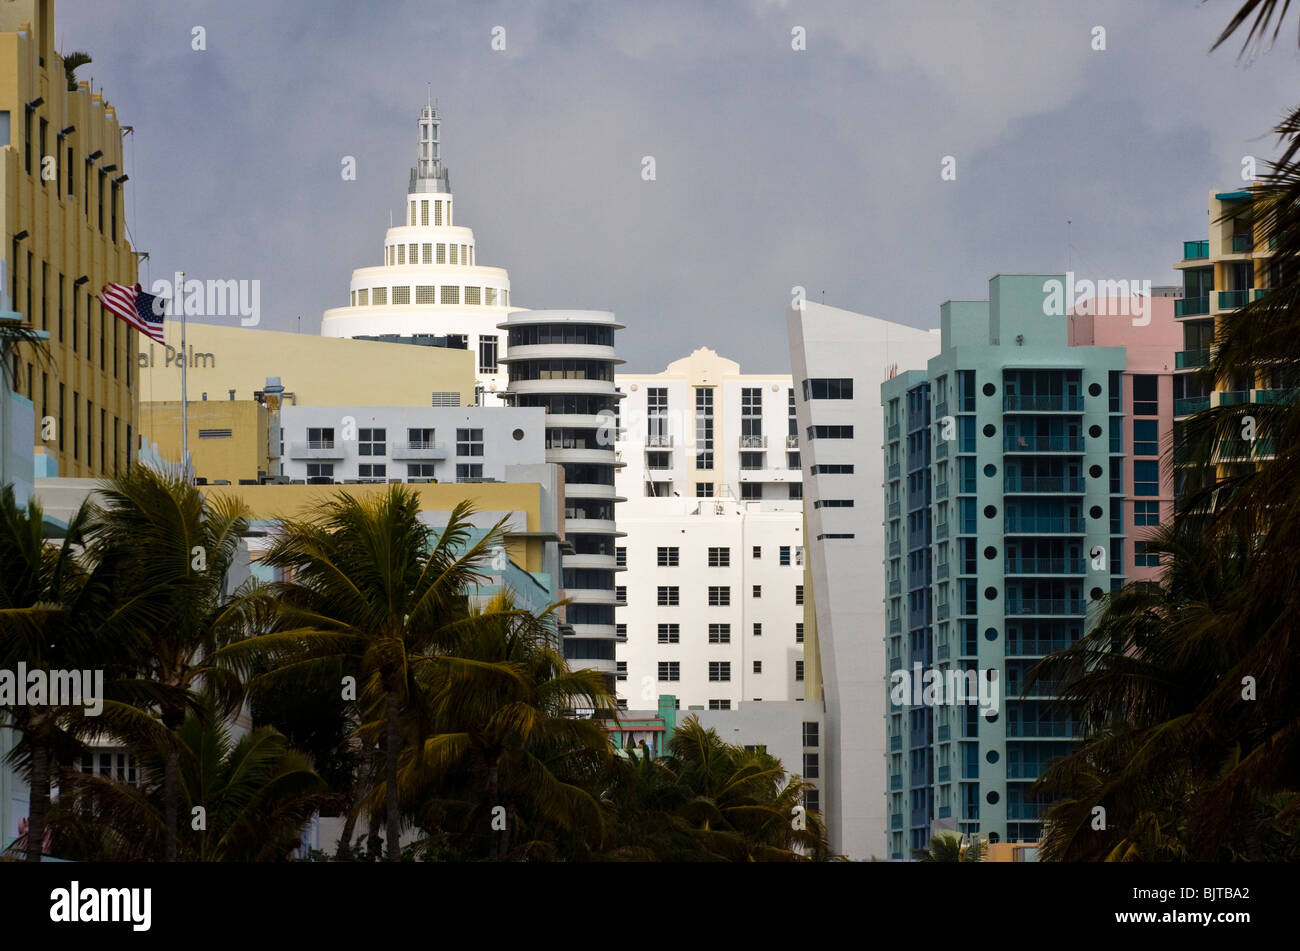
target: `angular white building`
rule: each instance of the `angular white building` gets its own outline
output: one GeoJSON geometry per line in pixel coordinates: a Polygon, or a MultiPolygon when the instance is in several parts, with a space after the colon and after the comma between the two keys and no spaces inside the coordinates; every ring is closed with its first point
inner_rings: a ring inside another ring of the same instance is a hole
{"type": "Polygon", "coordinates": [[[824,771],[822,805],[836,851],[858,860],[888,856],[886,757],[887,740],[885,674],[886,652],[883,432],[879,385],[902,370],[923,368],[939,351],[939,334],[807,301],[787,314],[805,494],[809,612],[805,621],[809,698],[824,699],[824,771]]]}
{"type": "Polygon", "coordinates": [[[412,170],[402,222],[386,230],[381,265],[355,269],[351,277],[348,306],[327,310],[322,318],[322,336],[359,338],[468,349],[477,354],[478,383],[483,387],[483,405],[500,405],[507,381],[500,359],[505,348],[497,325],[510,313],[510,284],[507,269],[478,265],[474,231],[457,223],[448,172],[440,160],[440,120],[434,107],[426,105],[420,113],[417,164],[412,170]]]}

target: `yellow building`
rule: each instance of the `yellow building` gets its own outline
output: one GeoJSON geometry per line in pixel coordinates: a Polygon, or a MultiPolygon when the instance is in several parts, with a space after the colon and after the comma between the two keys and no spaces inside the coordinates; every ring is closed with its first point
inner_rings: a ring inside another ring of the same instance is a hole
{"type": "MultiPolygon", "coordinates": [[[[241,480],[255,480],[278,472],[278,429],[272,433],[272,414],[266,403],[256,400],[214,400],[191,402],[187,409],[188,443],[194,475],[210,484],[222,480],[237,484],[241,480]]],[[[140,426],[143,438],[163,459],[178,460],[182,457],[181,406],[178,402],[143,402],[140,408],[140,426]]]]}
{"type": "Polygon", "coordinates": [[[126,179],[122,134],[114,108],[84,82],[69,92],[62,59],[54,49],[54,0],[8,0],[0,5],[0,215],[4,228],[5,290],[30,325],[49,334],[47,358],[26,348],[15,358],[15,388],[34,403],[36,446],[43,463],[37,475],[98,476],[124,470],[138,426],[133,360],[136,332],[101,307],[96,296],[106,282],[134,284],[138,265],[127,238],[123,214],[126,179]]]}
{"type": "MultiPolygon", "coordinates": [[[[247,400],[264,389],[269,377],[279,377],[285,388],[284,401],[294,405],[409,406],[471,406],[475,404],[475,356],[470,351],[454,349],[270,331],[240,326],[189,322],[186,329],[187,395],[192,406],[203,398],[218,400],[247,400]]],[[[166,347],[140,337],[136,360],[140,377],[140,398],[146,402],[179,402],[181,394],[180,324],[170,319],[165,324],[166,347]]]]}

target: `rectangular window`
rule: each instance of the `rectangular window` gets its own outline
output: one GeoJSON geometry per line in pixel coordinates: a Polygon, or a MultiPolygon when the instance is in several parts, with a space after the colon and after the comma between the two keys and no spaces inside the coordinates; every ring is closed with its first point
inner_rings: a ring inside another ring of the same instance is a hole
{"type": "Polygon", "coordinates": [[[483,465],[480,463],[467,464],[459,463],[456,466],[456,472],[458,481],[471,480],[481,480],[483,477],[483,465]]]}
{"type": "Polygon", "coordinates": [[[787,485],[787,490],[788,499],[793,500],[799,500],[803,498],[802,483],[796,482],[792,482],[787,485]]]}
{"type": "Polygon", "coordinates": [[[791,546],[780,546],[779,551],[779,565],[785,567],[791,565],[791,546]]]}
{"type": "Polygon", "coordinates": [[[312,427],[307,429],[307,438],[308,448],[313,449],[334,449],[334,430],[332,427],[328,428],[316,428],[312,427]]]}
{"type": "Polygon", "coordinates": [[[450,264],[455,265],[459,263],[459,250],[460,246],[456,244],[450,244],[450,264]]]}
{"type": "Polygon", "coordinates": [[[627,681],[627,661],[616,661],[616,680],[621,681],[627,681]]]}
{"type": "Polygon", "coordinates": [[[679,564],[679,548],[675,547],[661,547],[657,548],[657,565],[660,567],[677,567],[679,564]]]}
{"type": "Polygon", "coordinates": [[[804,380],[802,386],[805,400],[822,399],[853,399],[853,380],[849,378],[819,378],[804,380]]]}
{"type": "Polygon", "coordinates": [[[1134,461],[1133,466],[1133,492],[1135,496],[1155,496],[1159,494],[1159,480],[1158,461],[1134,461]]]}
{"type": "Polygon", "coordinates": [[[752,598],[761,598],[761,585],[752,585],[752,598]]]}
{"type": "Polygon", "coordinates": [[[424,243],[421,245],[422,255],[422,264],[433,264],[433,247],[432,243],[424,243]]]}
{"type": "Polygon", "coordinates": [[[680,631],[680,625],[676,623],[660,623],[658,626],[658,643],[663,644],[674,644],[679,643],[680,631]]]}
{"type": "Polygon", "coordinates": [[[420,222],[422,226],[427,226],[429,223],[429,200],[421,200],[420,207],[420,211],[421,215],[420,222]]]}
{"type": "Polygon", "coordinates": [[[386,478],[386,464],[360,464],[358,467],[358,476],[362,479],[382,479],[386,478]]]}
{"type": "Polygon", "coordinates": [[[1155,552],[1149,552],[1147,549],[1147,542],[1137,541],[1134,543],[1135,565],[1139,567],[1159,567],[1159,555],[1155,552]]]}
{"type": "Polygon", "coordinates": [[[708,567],[728,567],[730,564],[730,549],[725,547],[709,547],[708,552],[708,567]]]}
{"type": "Polygon", "coordinates": [[[814,722],[803,722],[803,747],[819,747],[820,723],[814,722]]]}
{"type": "Polygon", "coordinates": [[[740,496],[741,500],[762,500],[762,483],[742,483],[740,496]]]}
{"type": "Polygon", "coordinates": [[[730,682],[730,662],[722,661],[712,661],[708,663],[709,679],[710,682],[730,682]]]}
{"type": "Polygon", "coordinates": [[[850,425],[814,425],[807,428],[808,439],[854,439],[854,427],[850,425]]]}
{"type": "Polygon", "coordinates": [[[443,285],[440,289],[440,302],[445,305],[448,304],[458,305],[460,302],[460,290],[459,286],[451,285],[443,285]]]}
{"type": "Polygon", "coordinates": [[[409,463],[407,466],[407,479],[431,479],[435,478],[435,464],[431,463],[409,463]]]}
{"type": "Polygon", "coordinates": [[[1158,456],[1158,420],[1133,420],[1133,450],[1135,456],[1158,456]]]}
{"type": "Polygon", "coordinates": [[[814,509],[829,508],[833,508],[854,507],[854,501],[851,499],[820,499],[814,502],[814,509]]]}
{"type": "Polygon", "coordinates": [[[657,591],[657,602],[658,606],[679,606],[679,588],[676,586],[658,586],[657,591]]]}
{"type": "Polygon", "coordinates": [[[387,305],[388,298],[387,295],[387,287],[375,287],[373,290],[372,299],[374,305],[387,305]]]}
{"type": "Polygon", "coordinates": [[[436,245],[436,258],[435,263],[440,264],[446,264],[446,246],[443,242],[436,245]]]}
{"type": "Polygon", "coordinates": [[[616,585],[615,590],[615,598],[616,602],[621,602],[625,603],[627,600],[627,585],[616,585]]]}
{"type": "Polygon", "coordinates": [[[802,605],[804,602],[804,586],[801,584],[796,586],[795,593],[795,605],[802,605]]]}
{"type": "Polygon", "coordinates": [[[358,456],[386,456],[386,428],[363,428],[358,431],[358,456]]]}
{"type": "Polygon", "coordinates": [[[796,622],[795,627],[795,637],[796,643],[804,643],[804,626],[803,622],[796,622]]]}
{"type": "Polygon", "coordinates": [[[800,660],[795,660],[795,680],[801,683],[804,679],[804,661],[800,660]]]}
{"type": "Polygon", "coordinates": [[[627,623],[616,623],[616,636],[622,638],[626,638],[627,634],[627,623]]]}
{"type": "Polygon", "coordinates": [[[616,566],[620,568],[626,568],[627,558],[627,550],[625,546],[617,546],[615,550],[616,560],[616,566]]]}
{"type": "Polygon", "coordinates": [[[675,682],[680,680],[680,662],[658,662],[657,666],[658,680],[665,681],[675,682]]]}
{"type": "Polygon", "coordinates": [[[1134,525],[1139,526],[1159,526],[1159,501],[1135,501],[1134,506],[1134,525]]]}
{"type": "Polygon", "coordinates": [[[498,351],[499,341],[497,337],[480,337],[479,342],[479,373],[496,373],[498,369],[498,351]]]}
{"type": "Polygon", "coordinates": [[[468,305],[477,306],[481,304],[481,288],[478,286],[465,286],[464,304],[468,305]]]}
{"type": "Polygon", "coordinates": [[[761,559],[761,546],[753,546],[752,551],[752,559],[761,559]]]}
{"type": "Polygon", "coordinates": [[[479,428],[457,428],[457,434],[456,455],[461,456],[482,457],[484,453],[483,430],[479,428]]]}
{"type": "Polygon", "coordinates": [[[760,637],[762,636],[762,622],[753,622],[752,627],[752,632],[753,636],[760,637]]]}
{"type": "Polygon", "coordinates": [[[714,484],[710,482],[696,482],[696,497],[701,498],[712,498],[714,494],[714,484]]]}
{"type": "Polygon", "coordinates": [[[803,753],[803,779],[814,779],[819,778],[819,753],[803,753]]]}
{"type": "Polygon", "coordinates": [[[731,701],[728,699],[709,699],[708,704],[710,710],[716,710],[727,711],[731,709],[731,701]]]}
{"type": "Polygon", "coordinates": [[[711,606],[730,606],[730,586],[709,586],[708,591],[708,604],[711,606]]]}
{"type": "Polygon", "coordinates": [[[1134,375],[1133,380],[1133,413],[1137,416],[1153,416],[1158,415],[1158,378],[1153,375],[1134,375]]]}
{"type": "Polygon", "coordinates": [[[710,623],[708,626],[708,639],[710,644],[726,644],[730,643],[731,625],[728,623],[710,623]]]}

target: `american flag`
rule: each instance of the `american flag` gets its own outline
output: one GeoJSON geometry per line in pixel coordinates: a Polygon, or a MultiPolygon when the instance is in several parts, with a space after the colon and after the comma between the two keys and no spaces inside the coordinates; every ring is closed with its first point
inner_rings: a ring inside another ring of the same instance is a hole
{"type": "Polygon", "coordinates": [[[164,344],[164,318],[159,298],[143,291],[140,285],[129,286],[118,284],[107,284],[101,289],[100,300],[104,307],[125,322],[158,343],[164,344]]]}

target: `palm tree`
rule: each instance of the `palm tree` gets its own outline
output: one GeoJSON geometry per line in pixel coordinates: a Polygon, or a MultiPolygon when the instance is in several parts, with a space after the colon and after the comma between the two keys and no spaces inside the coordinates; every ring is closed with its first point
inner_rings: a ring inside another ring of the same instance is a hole
{"type": "Polygon", "coordinates": [[[76,69],[93,61],[89,53],[82,51],[73,51],[62,56],[68,91],[75,91],[77,87],[77,80],[75,76],[76,69]]]}
{"type": "MultiPolygon", "coordinates": [[[[600,720],[617,720],[615,698],[603,676],[590,669],[570,670],[559,648],[553,606],[539,615],[515,607],[510,593],[502,593],[481,611],[472,611],[466,623],[452,629],[446,652],[424,660],[420,673],[428,703],[428,737],[423,743],[421,759],[407,771],[406,784],[414,790],[436,788],[452,775],[467,780],[461,794],[477,806],[465,810],[465,828],[489,828],[494,815],[506,824],[493,839],[492,856],[499,861],[510,853],[512,833],[554,829],[580,840],[579,848],[599,849],[604,834],[602,809],[584,779],[595,775],[611,756],[611,741],[600,720]],[[593,710],[591,718],[574,717],[577,709],[593,710]]],[[[518,845],[525,852],[541,838],[535,834],[531,842],[518,845]]]]}
{"type": "MultiPolygon", "coordinates": [[[[178,735],[181,750],[178,787],[187,815],[201,815],[200,829],[193,820],[182,825],[178,846],[179,858],[188,861],[280,861],[298,844],[301,831],[325,798],[326,786],[305,755],[289,747],[287,739],[270,727],[259,727],[234,741],[216,709],[188,713],[178,735]]],[[[88,860],[153,860],[167,853],[170,837],[165,803],[166,761],[155,756],[143,762],[141,784],[137,786],[94,775],[74,774],[52,817],[59,843],[76,857],[88,860]]]]}
{"type": "Polygon", "coordinates": [[[928,849],[918,849],[913,851],[913,855],[919,862],[965,863],[982,861],[987,851],[987,842],[975,836],[968,840],[965,836],[953,831],[942,831],[932,836],[928,849]]]}
{"type": "MultiPolygon", "coordinates": [[[[391,486],[380,495],[363,499],[340,492],[310,518],[282,520],[262,563],[285,573],[286,580],[268,586],[265,595],[275,603],[276,630],[219,651],[220,662],[245,671],[264,663],[270,671],[254,680],[255,689],[270,689],[297,671],[342,660],[349,676],[355,676],[361,735],[382,758],[382,809],[387,831],[387,860],[399,862],[401,821],[398,774],[403,748],[403,718],[418,704],[422,685],[416,673],[421,661],[445,649],[469,616],[469,590],[488,579],[483,567],[491,549],[503,541],[503,522],[498,523],[473,544],[472,507],[466,502],[454,507],[442,532],[436,534],[421,521],[419,495],[401,486],[391,486]]],[[[377,816],[380,802],[372,798],[371,816],[377,816]]]]}
{"type": "Polygon", "coordinates": [[[238,711],[245,693],[236,674],[214,662],[218,649],[247,635],[247,590],[229,591],[229,575],[239,556],[241,538],[248,526],[248,511],[242,502],[228,497],[205,500],[189,481],[137,465],[125,476],[106,482],[98,492],[102,509],[90,551],[99,564],[112,565],[119,580],[119,605],[106,621],[129,651],[136,675],[119,683],[123,697],[134,703],[145,717],[110,725],[139,751],[165,737],[163,801],[166,861],[178,858],[177,824],[180,799],[181,730],[188,711],[210,710],[214,716],[229,717],[238,711]],[[148,719],[165,729],[165,735],[148,729],[148,719]]]}

